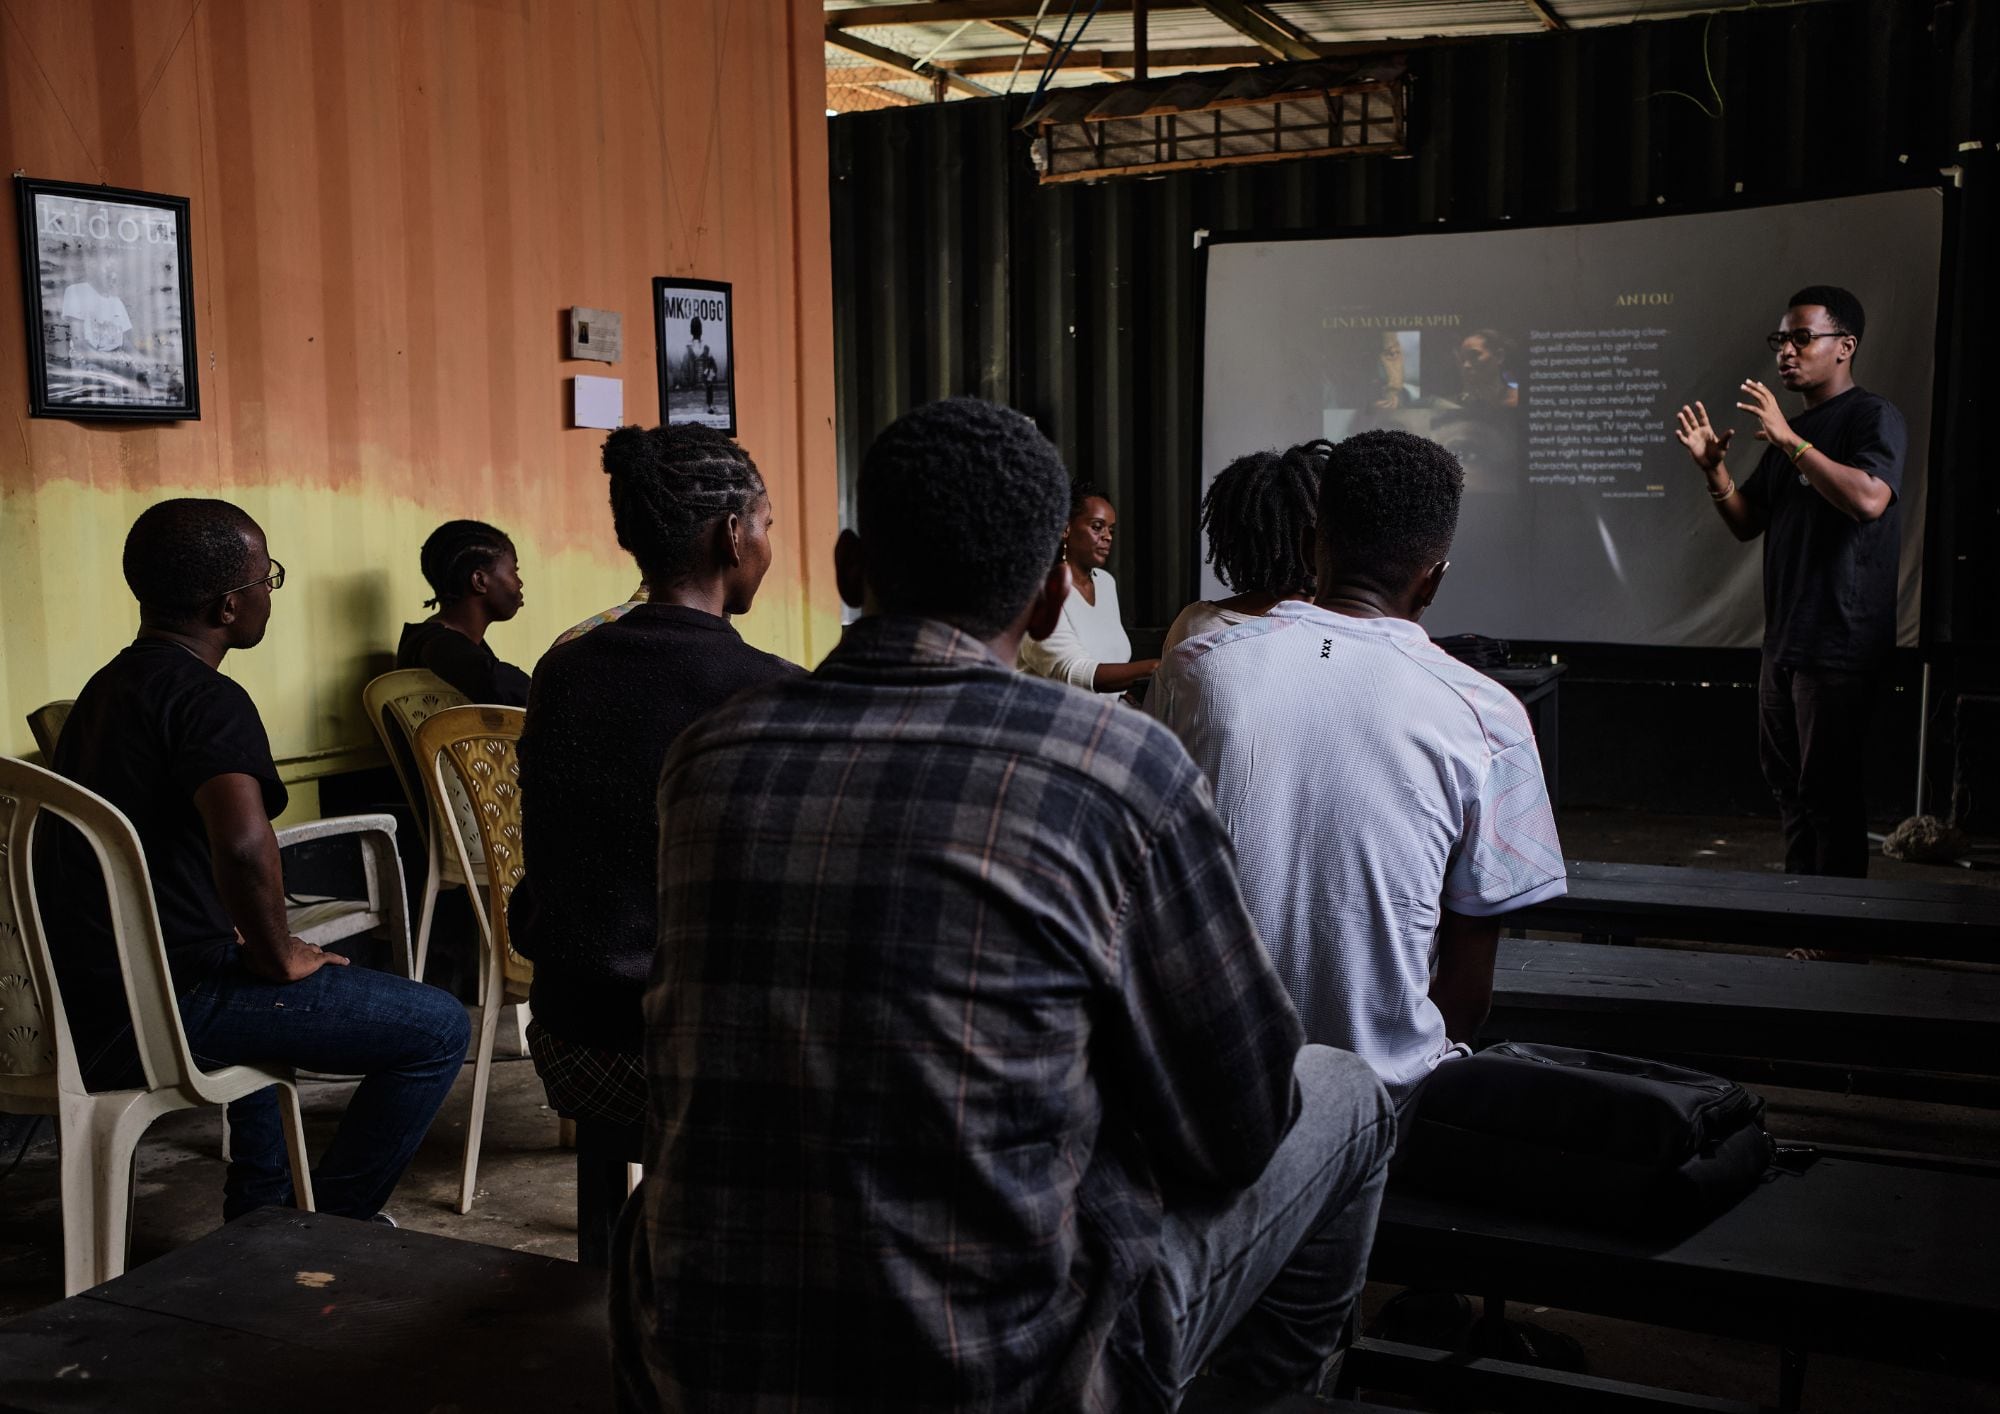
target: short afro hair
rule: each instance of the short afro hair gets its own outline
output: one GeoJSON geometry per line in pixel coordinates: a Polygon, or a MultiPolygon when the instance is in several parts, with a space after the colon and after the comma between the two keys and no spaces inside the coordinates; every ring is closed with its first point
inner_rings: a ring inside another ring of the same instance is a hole
{"type": "Polygon", "coordinates": [[[1437,443],[1401,430],[1385,429],[1362,432],[1334,445],[1324,467],[1319,504],[1319,539],[1339,565],[1395,582],[1407,582],[1448,555],[1458,517],[1465,476],[1456,457],[1437,443]]]}
{"type": "Polygon", "coordinates": [[[1052,571],[1066,523],[1071,481],[1055,447],[1024,414],[983,400],[959,397],[924,405],[900,417],[878,436],[863,458],[857,485],[857,528],[868,550],[868,581],[882,610],[944,620],[980,638],[991,638],[1010,626],[1052,571]]]}
{"type": "Polygon", "coordinates": [[[1315,440],[1280,453],[1266,449],[1237,458],[1216,475],[1201,503],[1200,525],[1208,540],[1208,559],[1222,583],[1235,592],[1280,595],[1316,592],[1315,568],[1307,562],[1306,535],[1316,526],[1322,473],[1333,445],[1315,440]]]}
{"type": "Polygon", "coordinates": [[[425,541],[420,552],[420,568],[435,597],[425,601],[426,606],[447,605],[469,595],[471,576],[478,571],[491,568],[502,556],[516,553],[514,543],[501,529],[478,520],[451,520],[439,526],[425,541]]]}
{"type": "Polygon", "coordinates": [[[622,427],[607,435],[602,451],[603,467],[609,478],[611,509],[619,544],[632,554],[650,586],[664,588],[684,581],[703,566],[698,564],[704,533],[721,517],[746,514],[767,488],[749,453],[720,430],[693,424],[678,424],[659,428],[622,427]]]}
{"type": "Polygon", "coordinates": [[[1788,308],[1817,305],[1825,308],[1836,329],[1852,336],[1859,342],[1865,331],[1865,312],[1859,299],[1847,289],[1830,285],[1810,285],[1793,294],[1788,302],[1788,308]]]}
{"type": "Polygon", "coordinates": [[[1067,519],[1073,519],[1082,513],[1087,501],[1094,498],[1104,500],[1108,506],[1113,503],[1102,485],[1090,480],[1078,478],[1071,483],[1067,515],[1067,519]]]}
{"type": "Polygon", "coordinates": [[[255,576],[248,536],[261,533],[255,521],[244,510],[224,500],[203,498],[177,498],[156,503],[142,512],[132,525],[123,548],[122,569],[129,588],[149,618],[170,623],[186,622],[208,605],[255,576]]]}

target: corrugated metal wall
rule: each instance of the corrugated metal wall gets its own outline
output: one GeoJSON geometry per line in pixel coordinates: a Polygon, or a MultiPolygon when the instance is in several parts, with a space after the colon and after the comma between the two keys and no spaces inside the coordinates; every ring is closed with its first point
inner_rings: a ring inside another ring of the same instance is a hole
{"type": "MultiPolygon", "coordinates": [[[[1992,264],[2000,235],[1995,199],[2000,3],[1874,0],[1733,11],[1702,19],[1414,49],[1409,158],[1323,159],[1082,187],[1038,188],[1015,122],[1024,100],[975,101],[842,117],[830,123],[839,434],[844,485],[873,434],[899,411],[934,397],[967,391],[1009,402],[1039,419],[1078,472],[1110,485],[1125,531],[1115,566],[1135,626],[1164,626],[1193,592],[1199,294],[1194,232],[1475,228],[1505,221],[1552,223],[1815,197],[1915,183],[1962,164],[1939,419],[1945,454],[1935,463],[1928,587],[1931,640],[2000,639],[2000,480],[1990,473],[1992,434],[1972,414],[1996,371],[1992,264]]],[[[1717,260],[1756,260],[1757,252],[1717,251],[1717,260]]]]}

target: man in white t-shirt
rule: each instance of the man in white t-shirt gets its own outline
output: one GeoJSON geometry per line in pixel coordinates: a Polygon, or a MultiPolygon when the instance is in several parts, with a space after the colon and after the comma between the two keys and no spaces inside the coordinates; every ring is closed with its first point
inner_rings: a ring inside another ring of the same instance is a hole
{"type": "Polygon", "coordinates": [[[1323,472],[1316,534],[1317,600],[1280,602],[1260,619],[1188,639],[1168,656],[1157,675],[1148,707],[1177,733],[1208,776],[1235,847],[1246,901],[1313,1042],[1349,1049],[1368,1061],[1403,1111],[1437,1064],[1471,1044],[1489,1008],[1501,915],[1566,891],[1566,873],[1530,722],[1512,694],[1434,646],[1417,623],[1442,582],[1462,494],[1463,472],[1449,451],[1404,431],[1360,433],[1335,447],[1323,472]]]}

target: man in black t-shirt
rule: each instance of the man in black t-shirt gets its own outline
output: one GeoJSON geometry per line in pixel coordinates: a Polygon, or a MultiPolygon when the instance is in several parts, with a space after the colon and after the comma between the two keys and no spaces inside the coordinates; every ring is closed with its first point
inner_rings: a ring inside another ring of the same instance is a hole
{"type": "Polygon", "coordinates": [[[1862,305],[1850,292],[1835,286],[1812,286],[1796,293],[1770,342],[1784,387],[1804,397],[1804,410],[1787,420],[1775,392],[1754,379],[1743,382],[1737,407],[1757,417],[1756,437],[1768,445],[1751,476],[1738,486],[1723,460],[1735,431],[1716,432],[1700,402],[1679,411],[1677,435],[1705,475],[1719,514],[1740,541],[1764,535],[1765,632],[1759,696],[1761,764],[1781,810],[1788,873],[1865,877],[1867,867],[1863,753],[1876,690],[1895,641],[1899,550],[1898,503],[1907,444],[1905,420],[1892,403],[1855,385],[1852,364],[1866,324],[1862,305]]]}
{"type": "MultiPolygon", "coordinates": [[[[469,1034],[464,1010],[443,991],[362,967],[289,934],[277,840],[270,823],[287,801],[258,712],[246,692],[218,670],[226,651],[260,643],[284,575],[254,520],[227,502],[180,498],[142,512],[125,542],[124,573],[142,609],[139,636],[87,683],[64,727],[52,764],[59,773],[108,799],[132,820],[144,848],[183,1026],[197,1064],[276,1063],[364,1077],[313,1179],[319,1210],[366,1219],[380,1211],[460,1070],[469,1034]]],[[[142,1083],[98,866],[82,836],[66,826],[39,831],[38,891],[85,1079],[94,1088],[122,1088],[142,1083]]],[[[268,1089],[230,1105],[232,1159],[225,1185],[225,1218],[292,1199],[276,1095],[268,1089]]]]}

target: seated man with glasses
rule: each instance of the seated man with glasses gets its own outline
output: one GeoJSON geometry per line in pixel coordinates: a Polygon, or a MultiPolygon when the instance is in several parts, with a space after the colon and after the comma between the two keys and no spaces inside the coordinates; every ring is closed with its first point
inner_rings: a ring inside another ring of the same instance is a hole
{"type": "Polygon", "coordinates": [[[1897,508],[1908,437],[1904,419],[1892,403],[1857,386],[1852,369],[1866,321],[1857,297],[1838,286],[1811,286],[1793,295],[1778,330],[1767,337],[1784,388],[1803,397],[1803,410],[1788,420],[1774,391],[1755,379],[1743,382],[1736,406],[1756,418],[1755,438],[1767,444],[1754,470],[1739,486],[1724,461],[1736,429],[1715,430],[1702,403],[1679,410],[1677,436],[1702,472],[1722,520],[1741,542],[1762,535],[1765,623],[1759,693],[1759,748],[1763,773],[1780,806],[1788,873],[1866,877],[1868,851],[1863,761],[1874,700],[1895,639],[1900,539],[1897,508]]]}
{"type": "MultiPolygon", "coordinates": [[[[220,500],[175,499],[143,511],[126,538],[122,568],[141,609],[139,636],[88,681],[62,731],[52,767],[108,800],[131,820],[143,845],[183,1025],[197,1064],[275,1063],[364,1077],[313,1178],[317,1208],[358,1219],[378,1215],[461,1068],[470,1030],[462,1007],[446,992],[348,962],[289,934],[278,845],[270,822],[287,803],[260,716],[246,690],[218,670],[227,651],[260,643],[285,574],[250,516],[220,500]]],[[[137,1086],[141,1080],[97,859],[79,834],[49,816],[37,830],[39,898],[85,1080],[96,1090],[137,1086]]],[[[225,1182],[225,1219],[293,1198],[276,1095],[268,1089],[229,1106],[232,1161],[225,1182]]]]}

